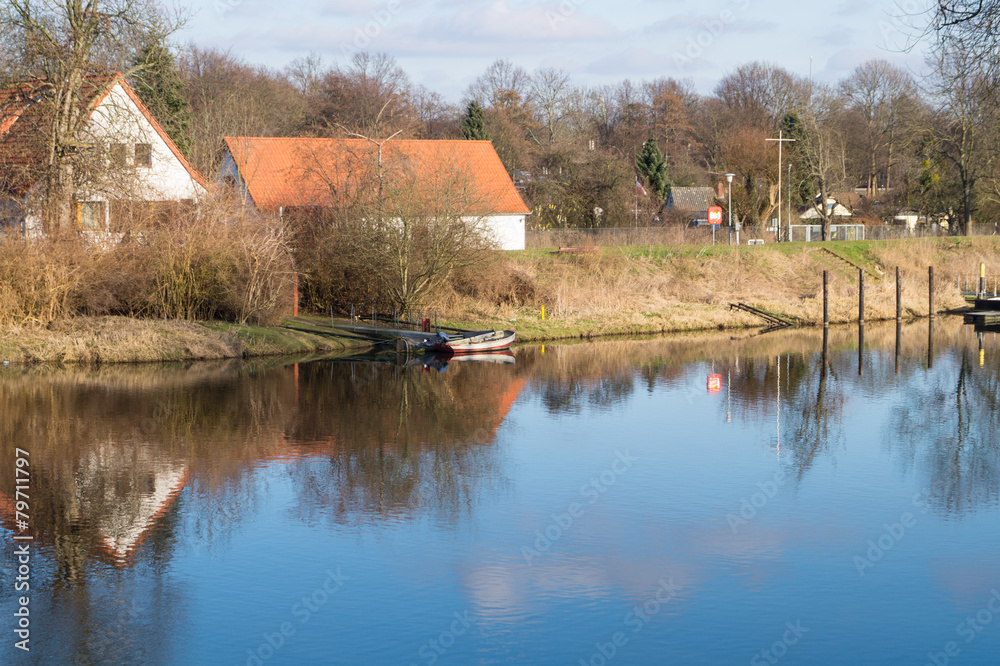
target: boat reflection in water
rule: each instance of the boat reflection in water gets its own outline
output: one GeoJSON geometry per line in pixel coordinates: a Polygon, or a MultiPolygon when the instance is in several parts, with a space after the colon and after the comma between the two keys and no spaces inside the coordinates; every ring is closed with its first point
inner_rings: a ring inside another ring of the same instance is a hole
{"type": "Polygon", "coordinates": [[[457,354],[448,352],[432,351],[414,351],[408,352],[404,351],[398,352],[375,351],[360,355],[345,357],[337,360],[343,363],[386,363],[404,367],[418,367],[428,370],[433,369],[443,373],[451,363],[476,363],[500,365],[513,365],[517,362],[514,353],[508,350],[457,354]]]}

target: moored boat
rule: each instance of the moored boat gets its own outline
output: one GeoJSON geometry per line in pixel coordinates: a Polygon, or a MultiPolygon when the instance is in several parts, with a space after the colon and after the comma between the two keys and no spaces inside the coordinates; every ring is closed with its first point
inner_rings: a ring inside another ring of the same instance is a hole
{"type": "Polygon", "coordinates": [[[441,339],[435,342],[434,347],[440,352],[455,354],[468,354],[509,349],[514,343],[516,336],[513,330],[492,330],[475,332],[470,331],[456,334],[441,334],[441,339]]]}

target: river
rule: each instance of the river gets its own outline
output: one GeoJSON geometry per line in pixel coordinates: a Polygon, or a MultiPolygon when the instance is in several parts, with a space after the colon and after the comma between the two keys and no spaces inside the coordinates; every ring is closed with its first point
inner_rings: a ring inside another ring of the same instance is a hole
{"type": "Polygon", "coordinates": [[[2,568],[0,663],[79,664],[630,664],[995,664],[1000,653],[1000,348],[994,332],[979,334],[951,319],[907,324],[831,329],[825,345],[821,328],[755,335],[718,333],[518,348],[503,364],[413,359],[280,360],[144,366],[0,367],[2,568]]]}

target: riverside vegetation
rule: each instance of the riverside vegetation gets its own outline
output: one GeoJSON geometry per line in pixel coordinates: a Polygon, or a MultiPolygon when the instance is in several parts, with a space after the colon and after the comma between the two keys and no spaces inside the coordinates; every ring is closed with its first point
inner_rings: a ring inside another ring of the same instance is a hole
{"type": "Polygon", "coordinates": [[[858,319],[858,267],[866,269],[866,320],[895,319],[895,267],[903,272],[903,312],[905,319],[928,316],[927,266],[935,266],[935,307],[942,311],[966,306],[956,283],[960,275],[977,274],[980,262],[993,274],[1000,265],[1000,239],[989,237],[954,237],[865,242],[787,243],[752,247],[706,246],[605,247],[592,254],[555,254],[549,249],[509,253],[491,266],[489,275],[469,276],[455,283],[453,292],[443,299],[442,315],[459,324],[477,322],[501,326],[514,322],[521,341],[617,334],[634,334],[758,326],[762,323],[748,314],[729,311],[729,303],[743,302],[805,325],[822,323],[822,271],[830,271],[830,311],[832,323],[846,323],[858,319]],[[546,306],[546,320],[541,320],[541,305],[546,306]]]}
{"type": "MultiPolygon", "coordinates": [[[[451,324],[474,327],[514,327],[523,341],[761,326],[752,316],[729,310],[729,303],[744,302],[808,326],[822,321],[822,270],[830,271],[831,321],[841,323],[857,320],[857,266],[866,269],[866,319],[873,320],[895,318],[895,267],[903,270],[903,316],[911,318],[928,316],[927,266],[936,267],[935,303],[941,311],[965,306],[956,284],[959,276],[977,273],[979,264],[1000,266],[1000,240],[989,237],[954,237],[871,242],[793,243],[737,248],[727,246],[609,247],[582,255],[554,254],[550,249],[493,254],[491,259],[460,270],[425,299],[423,306],[451,324]]],[[[231,357],[343,349],[343,345],[327,337],[280,328],[292,307],[292,256],[273,234],[258,226],[256,233],[240,222],[222,225],[208,218],[198,227],[187,225],[143,243],[127,243],[106,252],[94,252],[75,244],[55,241],[33,244],[10,240],[0,242],[0,322],[7,330],[0,340],[0,356],[7,361],[138,361],[231,357]]]]}

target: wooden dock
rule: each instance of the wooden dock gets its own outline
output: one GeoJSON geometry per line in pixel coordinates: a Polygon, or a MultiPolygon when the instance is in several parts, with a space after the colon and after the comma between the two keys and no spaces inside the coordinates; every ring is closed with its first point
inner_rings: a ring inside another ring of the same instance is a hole
{"type": "Polygon", "coordinates": [[[1000,298],[994,297],[987,297],[985,298],[976,298],[974,304],[975,309],[964,314],[964,323],[980,326],[996,324],[1000,324],[1000,298]]]}

